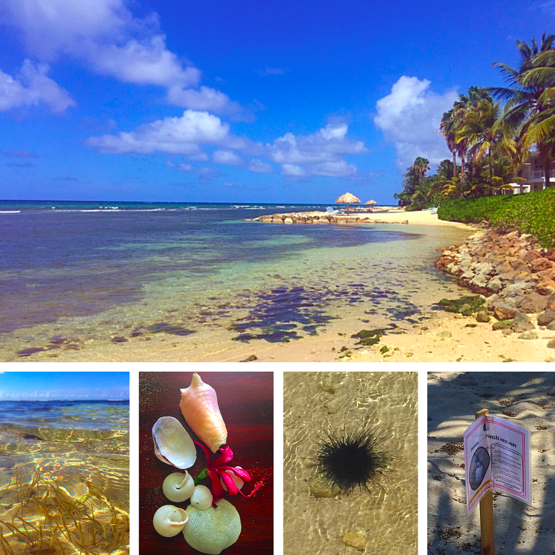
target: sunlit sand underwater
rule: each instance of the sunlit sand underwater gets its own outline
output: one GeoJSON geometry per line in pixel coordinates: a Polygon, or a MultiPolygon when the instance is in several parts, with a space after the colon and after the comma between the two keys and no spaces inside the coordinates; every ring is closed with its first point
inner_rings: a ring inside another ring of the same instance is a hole
{"type": "Polygon", "coordinates": [[[18,401],[0,401],[0,553],[8,555],[71,555],[78,553],[97,555],[123,555],[129,553],[129,415],[128,402],[116,401],[44,401],[40,402],[18,401]]]}
{"type": "Polygon", "coordinates": [[[351,554],[357,551],[343,539],[349,531],[360,539],[359,552],[388,555],[415,555],[417,551],[418,523],[417,512],[417,410],[417,372],[284,372],[284,555],[295,555],[299,553],[317,553],[321,555],[351,554]],[[371,427],[381,439],[376,449],[389,455],[389,463],[368,486],[368,490],[357,487],[350,493],[342,493],[316,497],[310,482],[318,476],[315,466],[321,443],[330,431],[336,436],[371,427]]]}
{"type": "Polygon", "coordinates": [[[331,323],[344,318],[358,319],[361,328],[405,325],[410,329],[436,300],[459,290],[453,280],[434,269],[438,248],[461,242],[469,233],[463,229],[428,226],[376,225],[362,226],[276,225],[242,221],[264,213],[276,212],[276,208],[215,207],[202,209],[134,210],[29,210],[0,219],[0,225],[12,240],[0,269],[3,309],[0,315],[0,360],[49,360],[74,356],[77,350],[82,361],[104,345],[110,349],[128,343],[139,353],[153,347],[146,342],[163,337],[184,345],[194,345],[197,353],[230,349],[239,344],[285,343],[325,332],[331,323]],[[26,229],[49,238],[43,246],[32,241],[26,229]]]}

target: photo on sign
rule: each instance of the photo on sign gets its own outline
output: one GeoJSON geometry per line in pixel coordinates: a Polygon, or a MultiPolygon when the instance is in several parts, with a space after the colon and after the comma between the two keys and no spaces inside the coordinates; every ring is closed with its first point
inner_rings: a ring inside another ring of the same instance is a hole
{"type": "Polygon", "coordinates": [[[473,455],[470,467],[470,486],[472,490],[477,490],[486,475],[490,462],[490,457],[486,448],[479,447],[473,455]]]}

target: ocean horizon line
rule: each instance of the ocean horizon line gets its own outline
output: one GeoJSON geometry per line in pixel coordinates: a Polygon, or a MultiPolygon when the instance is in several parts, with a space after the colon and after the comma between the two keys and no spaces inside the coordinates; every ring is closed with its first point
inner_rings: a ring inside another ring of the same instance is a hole
{"type": "MultiPolygon", "coordinates": [[[[324,202],[267,202],[263,201],[255,202],[231,201],[226,202],[208,201],[166,201],[162,200],[152,201],[116,200],[99,199],[93,200],[67,200],[45,199],[0,199],[0,203],[93,203],[137,204],[166,204],[181,205],[185,204],[200,205],[216,205],[227,206],[231,205],[250,206],[264,205],[269,206],[317,206],[332,205],[337,203],[328,201],[324,202]]],[[[376,206],[397,206],[393,204],[379,204],[376,206]]]]}
{"type": "Polygon", "coordinates": [[[74,403],[83,402],[88,402],[86,403],[95,402],[129,402],[129,399],[0,399],[0,403],[7,402],[76,402],[74,403]]]}

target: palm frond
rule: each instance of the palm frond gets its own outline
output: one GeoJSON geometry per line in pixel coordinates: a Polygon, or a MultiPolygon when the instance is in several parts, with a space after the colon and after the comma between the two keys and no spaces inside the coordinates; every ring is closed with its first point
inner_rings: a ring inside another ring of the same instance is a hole
{"type": "Polygon", "coordinates": [[[555,50],[547,50],[536,55],[533,60],[533,64],[535,67],[544,66],[553,66],[555,63],[555,50]]]}
{"type": "Polygon", "coordinates": [[[518,81],[518,76],[519,72],[506,64],[499,62],[495,62],[491,65],[498,67],[501,74],[509,83],[515,85],[518,81]]]}
{"type": "Polygon", "coordinates": [[[549,86],[555,83],[555,67],[536,67],[523,72],[519,77],[519,83],[526,87],[538,87],[549,86]]]}
{"type": "Polygon", "coordinates": [[[522,92],[517,89],[508,88],[500,87],[489,87],[488,89],[491,94],[497,98],[501,100],[509,100],[513,98],[522,94],[522,92]]]}
{"type": "Polygon", "coordinates": [[[526,148],[543,143],[548,139],[555,140],[555,114],[530,126],[523,139],[523,144],[526,148]]]}
{"type": "Polygon", "coordinates": [[[551,106],[555,105],[555,86],[552,86],[545,89],[539,97],[537,101],[540,106],[551,106]]]}

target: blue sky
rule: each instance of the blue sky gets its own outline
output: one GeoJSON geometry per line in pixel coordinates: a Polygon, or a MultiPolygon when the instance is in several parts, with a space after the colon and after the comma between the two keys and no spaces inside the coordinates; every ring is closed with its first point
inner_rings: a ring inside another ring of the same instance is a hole
{"type": "Polygon", "coordinates": [[[129,372],[0,372],[0,401],[15,400],[129,400],[129,372]]]}
{"type": "Polygon", "coordinates": [[[529,41],[545,32],[554,32],[555,1],[517,0],[415,1],[236,0],[207,0],[203,2],[124,0],[0,0],[0,199],[169,201],[184,202],[330,202],[347,190],[365,200],[393,203],[393,193],[401,190],[402,174],[417,156],[426,156],[433,164],[450,155],[437,129],[442,113],[470,86],[492,86],[504,83],[491,62],[501,61],[518,67],[517,39],[529,41]]]}

